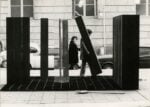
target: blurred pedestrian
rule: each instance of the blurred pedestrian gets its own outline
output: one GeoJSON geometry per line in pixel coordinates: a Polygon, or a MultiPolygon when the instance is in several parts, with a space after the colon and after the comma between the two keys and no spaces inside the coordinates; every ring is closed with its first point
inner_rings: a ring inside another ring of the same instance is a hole
{"type": "Polygon", "coordinates": [[[75,69],[80,68],[78,64],[79,61],[78,54],[79,49],[77,45],[77,40],[78,40],[77,36],[73,36],[71,39],[69,46],[69,59],[70,69],[75,69]]]}
{"type": "MultiPolygon", "coordinates": [[[[90,54],[90,53],[82,39],[81,37],[80,47],[81,46],[80,50],[81,54],[80,52],[80,58],[82,61],[81,69],[80,74],[80,75],[82,78],[85,74],[86,64],[89,57],[88,55],[90,54]]],[[[87,31],[89,35],[90,37],[92,33],[92,30],[91,29],[87,29],[87,31]]]]}

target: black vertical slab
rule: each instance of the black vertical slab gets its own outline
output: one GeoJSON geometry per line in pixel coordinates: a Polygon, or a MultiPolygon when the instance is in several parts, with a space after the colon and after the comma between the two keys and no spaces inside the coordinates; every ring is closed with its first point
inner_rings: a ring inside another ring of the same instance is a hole
{"type": "Polygon", "coordinates": [[[7,54],[8,54],[7,57],[8,62],[7,77],[7,82],[9,83],[16,82],[20,81],[21,71],[21,58],[20,60],[21,56],[20,58],[21,54],[21,50],[20,52],[21,48],[21,19],[19,18],[7,18],[7,44],[8,48],[7,51],[8,49],[7,54]]]}
{"type": "Polygon", "coordinates": [[[139,66],[139,15],[121,15],[123,16],[118,16],[114,18],[113,19],[113,45],[114,63],[114,73],[113,71],[114,78],[115,80],[122,89],[138,89],[139,85],[138,79],[139,75],[139,70],[138,72],[139,66]]]}
{"type": "Polygon", "coordinates": [[[22,41],[22,32],[23,28],[21,27],[23,27],[22,20],[21,18],[15,18],[14,21],[15,21],[14,25],[15,23],[15,27],[14,31],[15,29],[14,33],[15,31],[14,35],[15,34],[14,38],[15,36],[13,43],[14,41],[14,44],[15,48],[14,46],[15,59],[14,57],[15,69],[17,71],[13,71],[17,73],[17,75],[16,73],[17,77],[18,81],[22,81],[21,76],[22,78],[22,71],[24,71],[20,68],[22,68],[21,62],[22,64],[22,56],[21,58],[22,54],[21,49],[22,51],[21,47],[22,43],[21,45],[22,41]]]}
{"type": "Polygon", "coordinates": [[[14,44],[13,40],[14,42],[14,37],[15,35],[13,31],[14,31],[14,27],[15,29],[13,22],[14,24],[14,22],[13,18],[7,18],[7,30],[6,28],[7,32],[6,30],[7,34],[7,84],[12,83],[15,81],[16,81],[17,78],[15,76],[16,73],[14,72],[15,70],[14,55],[14,44]]]}
{"type": "Polygon", "coordinates": [[[23,81],[21,82],[25,82],[24,83],[28,81],[29,79],[30,73],[29,75],[30,69],[30,19],[26,17],[25,17],[23,18],[22,19],[22,37],[21,35],[22,39],[21,47],[22,51],[21,49],[22,55],[22,69],[21,67],[22,71],[21,77],[23,81]]]}
{"type": "Polygon", "coordinates": [[[63,71],[64,69],[63,75],[64,77],[68,77],[69,75],[69,71],[68,73],[69,69],[69,56],[68,52],[69,54],[68,49],[68,21],[67,20],[63,20],[62,22],[63,32],[63,71]]]}
{"type": "Polygon", "coordinates": [[[46,80],[48,77],[48,19],[46,18],[42,18],[41,21],[41,78],[42,80],[46,80]]]}
{"type": "Polygon", "coordinates": [[[60,76],[61,76],[62,62],[62,34],[61,29],[62,25],[62,21],[63,20],[59,19],[59,64],[60,76]]]}
{"type": "Polygon", "coordinates": [[[29,65],[29,18],[7,18],[7,64],[8,62],[7,71],[7,82],[10,83],[15,82],[19,82],[24,83],[29,77],[29,66],[25,66],[28,65],[29,65]]]}
{"type": "Polygon", "coordinates": [[[94,50],[90,39],[86,29],[85,25],[81,16],[77,17],[75,19],[81,35],[82,36],[82,40],[83,40],[89,52],[90,52],[89,57],[88,63],[90,67],[91,73],[93,76],[94,76],[102,72],[100,63],[99,62],[97,59],[96,55],[94,50]]]}

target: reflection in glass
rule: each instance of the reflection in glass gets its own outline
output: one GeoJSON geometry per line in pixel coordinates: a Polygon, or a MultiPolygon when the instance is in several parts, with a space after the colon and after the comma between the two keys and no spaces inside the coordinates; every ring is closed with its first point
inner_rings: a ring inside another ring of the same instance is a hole
{"type": "Polygon", "coordinates": [[[83,15],[83,7],[80,7],[76,6],[75,9],[80,15],[83,15]]]}
{"type": "Polygon", "coordinates": [[[94,4],[94,0],[86,0],[86,4],[94,4]]]}
{"type": "Polygon", "coordinates": [[[11,5],[21,5],[21,4],[20,0],[11,0],[11,5]]]}
{"type": "Polygon", "coordinates": [[[79,4],[80,0],[75,0],[75,4],[79,4]]]}
{"type": "Polygon", "coordinates": [[[146,0],[141,0],[141,3],[146,3],[146,0]]]}
{"type": "Polygon", "coordinates": [[[94,16],[94,5],[87,5],[86,8],[86,16],[94,16]]]}
{"type": "Polygon", "coordinates": [[[33,5],[33,0],[23,0],[23,4],[26,5],[33,5]]]}
{"type": "Polygon", "coordinates": [[[24,6],[24,17],[33,17],[33,7],[31,6],[24,6]]]}
{"type": "Polygon", "coordinates": [[[136,5],[136,10],[137,14],[142,15],[146,15],[146,5],[136,5]]]}
{"type": "Polygon", "coordinates": [[[14,17],[20,17],[21,15],[21,11],[20,6],[16,7],[11,7],[11,16],[14,17]]]}

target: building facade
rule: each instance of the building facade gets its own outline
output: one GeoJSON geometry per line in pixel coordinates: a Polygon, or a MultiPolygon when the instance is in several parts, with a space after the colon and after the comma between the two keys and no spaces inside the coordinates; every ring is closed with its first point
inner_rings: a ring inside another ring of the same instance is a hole
{"type": "Polygon", "coordinates": [[[132,14],[139,14],[140,16],[140,45],[143,46],[150,46],[150,1],[148,0],[0,0],[0,40],[5,41],[6,41],[6,17],[30,17],[30,34],[31,36],[30,41],[33,42],[40,44],[40,18],[48,18],[49,20],[49,48],[59,48],[59,19],[68,19],[69,25],[69,39],[73,36],[78,36],[79,38],[81,37],[78,29],[74,19],[76,12],[77,12],[82,15],[87,28],[89,28],[93,30],[93,36],[91,37],[95,50],[99,53],[101,47],[104,47],[106,55],[107,54],[109,54],[107,47],[112,46],[112,32],[113,30],[112,25],[112,21],[113,17],[120,15],[127,14],[125,15],[132,14]]]}

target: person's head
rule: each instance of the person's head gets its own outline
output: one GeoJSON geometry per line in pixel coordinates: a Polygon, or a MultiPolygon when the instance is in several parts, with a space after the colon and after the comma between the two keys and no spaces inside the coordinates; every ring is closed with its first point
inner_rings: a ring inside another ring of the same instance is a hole
{"type": "Polygon", "coordinates": [[[77,43],[77,39],[78,40],[77,36],[73,36],[71,39],[71,42],[77,43]]]}
{"type": "Polygon", "coordinates": [[[87,31],[90,37],[91,33],[92,35],[92,30],[91,29],[87,29],[87,31]]]}

